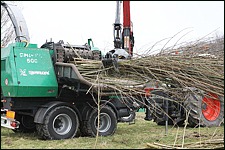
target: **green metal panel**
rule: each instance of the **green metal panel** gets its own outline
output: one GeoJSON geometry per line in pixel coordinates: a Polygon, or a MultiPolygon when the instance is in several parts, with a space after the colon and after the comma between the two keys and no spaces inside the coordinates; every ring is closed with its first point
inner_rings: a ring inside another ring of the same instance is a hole
{"type": "Polygon", "coordinates": [[[37,48],[37,44],[31,44],[30,43],[28,47],[24,47],[23,43],[15,43],[10,45],[6,48],[1,49],[1,65],[6,65],[1,67],[1,84],[4,96],[13,97],[55,97],[58,92],[58,86],[50,54],[48,49],[43,49],[37,48]],[[8,85],[5,84],[8,82],[8,85]]]}
{"type": "Polygon", "coordinates": [[[9,96],[15,96],[17,92],[18,81],[17,80],[17,76],[15,72],[14,58],[13,53],[11,53],[13,47],[17,45],[14,43],[12,44],[9,45],[9,46],[5,48],[1,48],[1,86],[4,97],[5,96],[11,97],[9,96]],[[11,58],[13,59],[10,59],[11,58]]]}

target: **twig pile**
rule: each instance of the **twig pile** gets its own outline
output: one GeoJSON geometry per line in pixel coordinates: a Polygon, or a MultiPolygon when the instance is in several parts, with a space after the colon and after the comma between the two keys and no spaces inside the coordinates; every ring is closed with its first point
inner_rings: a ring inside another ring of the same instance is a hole
{"type": "Polygon", "coordinates": [[[216,57],[199,56],[200,51],[194,48],[202,46],[195,46],[202,44],[189,45],[189,50],[191,46],[193,50],[188,51],[183,48],[183,54],[173,55],[167,51],[162,52],[157,55],[150,55],[144,56],[137,58],[133,58],[129,60],[120,60],[118,63],[118,68],[115,69],[115,65],[105,69],[101,61],[94,60],[90,60],[79,58],[75,58],[73,62],[76,66],[83,77],[87,80],[92,83],[96,83],[105,85],[110,90],[120,94],[125,94],[132,93],[132,95],[139,94],[144,94],[143,88],[149,83],[153,82],[157,82],[161,87],[165,87],[164,90],[168,92],[173,93],[173,95],[179,95],[179,93],[183,93],[183,89],[187,87],[194,87],[198,89],[202,90],[206,92],[211,92],[219,95],[224,97],[224,58],[220,54],[222,53],[216,53],[216,49],[220,49],[217,52],[223,52],[225,48],[220,45],[223,43],[223,38],[221,39],[217,39],[216,42],[206,42],[211,50],[215,52],[216,57]]]}
{"type": "Polygon", "coordinates": [[[199,142],[191,143],[184,143],[183,145],[181,144],[170,145],[166,145],[155,142],[153,144],[149,143],[147,143],[147,145],[146,150],[147,148],[152,149],[150,148],[157,149],[191,149],[196,148],[194,149],[199,148],[205,148],[210,149],[208,148],[217,149],[223,149],[224,147],[224,139],[210,139],[212,140],[207,140],[199,142]]]}
{"type": "Polygon", "coordinates": [[[118,68],[119,72],[114,70],[113,66],[108,68],[104,68],[101,61],[91,60],[83,60],[75,61],[77,67],[83,77],[91,82],[95,83],[98,75],[98,83],[106,85],[112,89],[122,92],[129,90],[132,90],[133,94],[143,92],[143,86],[148,83],[152,81],[158,81],[162,85],[164,84],[172,86],[171,90],[179,92],[182,88],[189,87],[194,87],[208,92],[212,92],[217,94],[223,96],[224,92],[224,61],[217,58],[203,57],[169,56],[149,56],[128,60],[118,61],[118,68]]]}
{"type": "Polygon", "coordinates": [[[125,62],[121,62],[121,72],[134,75],[140,80],[144,80],[148,82],[154,79],[162,83],[176,87],[176,89],[180,88],[191,87],[195,87],[204,91],[212,92],[223,96],[224,90],[224,61],[216,58],[210,58],[179,56],[147,56],[149,57],[144,57],[125,62]]]}

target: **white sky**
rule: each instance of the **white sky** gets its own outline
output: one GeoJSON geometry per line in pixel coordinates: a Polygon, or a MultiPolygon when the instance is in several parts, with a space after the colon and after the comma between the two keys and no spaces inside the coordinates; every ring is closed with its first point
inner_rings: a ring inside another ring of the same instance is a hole
{"type": "MultiPolygon", "coordinates": [[[[88,38],[92,38],[95,46],[100,48],[103,51],[108,51],[113,49],[113,24],[115,20],[116,6],[116,1],[21,1],[22,5],[22,12],[25,18],[28,28],[31,40],[30,42],[38,44],[39,47],[51,38],[55,42],[62,40],[66,43],[68,42],[74,45],[82,45],[86,43],[88,38]]],[[[224,1],[130,1],[131,19],[133,23],[133,29],[135,40],[134,53],[141,53],[141,51],[145,50],[154,45],[156,42],[173,36],[183,29],[186,29],[178,34],[175,39],[169,43],[174,44],[181,36],[182,38],[179,42],[198,39],[212,32],[211,36],[220,35],[224,35],[224,1]]],[[[121,24],[123,17],[121,12],[121,24]]]]}

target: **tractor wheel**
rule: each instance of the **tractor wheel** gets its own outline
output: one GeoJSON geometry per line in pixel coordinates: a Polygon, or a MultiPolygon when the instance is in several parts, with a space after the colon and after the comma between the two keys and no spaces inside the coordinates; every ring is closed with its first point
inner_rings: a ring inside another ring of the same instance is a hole
{"type": "Polygon", "coordinates": [[[123,117],[120,118],[120,121],[123,122],[131,122],[135,119],[136,115],[136,112],[135,111],[131,111],[129,116],[123,117]]]}
{"type": "Polygon", "coordinates": [[[224,119],[224,97],[218,95],[213,93],[206,93],[202,91],[196,89],[194,93],[191,93],[187,94],[186,99],[184,103],[187,113],[185,114],[189,115],[188,117],[188,121],[189,125],[193,127],[198,126],[208,127],[215,126],[220,126],[224,119]]]}
{"type": "MultiPolygon", "coordinates": [[[[108,106],[103,106],[100,111],[99,128],[99,136],[106,136],[114,134],[115,130],[116,132],[117,124],[117,119],[115,113],[112,109],[112,108],[108,106]]],[[[98,113],[97,109],[93,109],[91,113],[90,114],[89,119],[85,122],[84,123],[85,128],[88,135],[93,137],[97,135],[98,119],[98,113]]]]}
{"type": "Polygon", "coordinates": [[[76,135],[79,127],[79,122],[78,117],[76,113],[72,108],[65,106],[58,106],[60,107],[53,108],[44,118],[44,123],[42,124],[37,124],[37,129],[38,133],[42,138],[48,140],[46,139],[56,140],[72,138],[76,135]]]}
{"type": "Polygon", "coordinates": [[[32,116],[24,115],[18,115],[17,117],[16,115],[16,120],[20,122],[19,128],[13,129],[12,130],[16,133],[21,133],[19,132],[24,133],[32,133],[36,131],[36,124],[34,122],[34,118],[32,116]]]}

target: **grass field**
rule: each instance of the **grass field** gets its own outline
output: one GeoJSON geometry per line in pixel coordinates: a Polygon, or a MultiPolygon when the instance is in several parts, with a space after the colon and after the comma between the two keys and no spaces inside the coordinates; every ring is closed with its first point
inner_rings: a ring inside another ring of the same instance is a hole
{"type": "MultiPolygon", "coordinates": [[[[14,133],[11,129],[1,128],[1,149],[96,149],[132,149],[147,148],[147,143],[154,143],[154,142],[165,145],[182,144],[182,142],[185,149],[185,144],[192,142],[194,143],[198,142],[203,145],[203,141],[206,140],[224,139],[224,126],[219,127],[215,127],[207,128],[209,127],[202,128],[178,127],[168,126],[168,130],[166,135],[165,126],[159,126],[155,123],[151,121],[144,121],[144,112],[138,112],[136,117],[135,124],[123,123],[119,123],[115,134],[111,136],[94,138],[88,137],[76,137],[72,139],[46,141],[38,139],[40,138],[34,133],[30,134],[14,133]]],[[[203,148],[213,148],[220,147],[224,147],[224,142],[219,144],[215,144],[209,145],[203,148]]]]}

